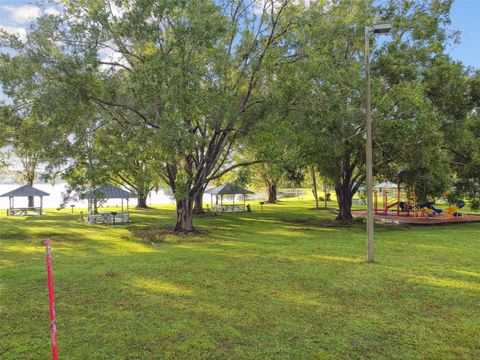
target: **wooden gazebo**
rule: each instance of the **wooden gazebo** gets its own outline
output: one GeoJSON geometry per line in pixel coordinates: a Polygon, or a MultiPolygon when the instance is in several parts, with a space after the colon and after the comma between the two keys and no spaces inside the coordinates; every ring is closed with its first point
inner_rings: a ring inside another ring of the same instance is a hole
{"type": "Polygon", "coordinates": [[[213,210],[221,212],[231,212],[246,211],[246,195],[250,194],[254,194],[254,192],[232,184],[228,183],[223,185],[210,189],[204,192],[211,195],[211,206],[213,210]],[[224,204],[223,200],[225,195],[232,195],[234,201],[230,204],[224,204]],[[235,203],[235,195],[243,195],[243,203],[235,203]],[[215,203],[212,201],[215,195],[215,203]],[[220,195],[220,203],[217,201],[220,195]]]}
{"type": "Polygon", "coordinates": [[[50,194],[38,189],[37,189],[30,185],[25,185],[6,193],[0,196],[1,197],[9,197],[9,208],[7,211],[7,216],[25,216],[34,214],[43,215],[43,196],[49,196],[50,194]],[[15,197],[24,197],[31,198],[38,197],[40,198],[40,202],[39,206],[34,206],[34,200],[32,200],[32,206],[20,207],[15,207],[14,200],[15,197]]]}
{"type": "Polygon", "coordinates": [[[136,198],[135,195],[121,188],[111,185],[105,185],[83,194],[80,198],[88,200],[88,216],[87,221],[90,223],[99,223],[112,224],[114,225],[118,223],[130,222],[128,207],[130,198],[136,198]],[[96,206],[93,204],[99,201],[105,201],[109,199],[121,199],[121,212],[98,212],[96,206]],[[124,211],[124,200],[126,200],[126,211],[124,211]]]}

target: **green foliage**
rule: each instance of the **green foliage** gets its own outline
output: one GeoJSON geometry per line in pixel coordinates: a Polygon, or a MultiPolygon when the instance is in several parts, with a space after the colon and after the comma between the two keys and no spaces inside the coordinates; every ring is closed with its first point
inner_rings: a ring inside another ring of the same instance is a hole
{"type": "Polygon", "coordinates": [[[444,139],[439,119],[438,111],[425,96],[425,89],[422,83],[418,81],[396,83],[384,98],[380,109],[385,117],[378,120],[376,129],[377,133],[376,143],[380,151],[380,157],[382,161],[379,168],[388,179],[400,183],[413,191],[418,199],[425,199],[429,196],[439,196],[450,187],[451,179],[451,173],[448,154],[444,149],[444,139]]]}
{"type": "Polygon", "coordinates": [[[452,154],[453,162],[453,167],[456,171],[455,192],[461,196],[474,200],[480,197],[480,130],[480,72],[478,71],[467,78],[469,80],[467,90],[465,93],[471,101],[471,109],[466,115],[462,114],[461,120],[462,120],[461,126],[450,126],[448,130],[449,134],[448,139],[448,147],[452,154]]]}
{"type": "Polygon", "coordinates": [[[471,200],[470,204],[470,208],[475,211],[476,211],[480,210],[480,199],[476,198],[476,199],[471,200]]]}
{"type": "MultiPolygon", "coordinates": [[[[365,99],[364,76],[364,26],[383,21],[393,23],[392,38],[375,48],[376,36],[371,36],[372,102],[374,126],[374,171],[378,179],[385,178],[396,181],[399,170],[405,170],[403,182],[420,196],[439,195],[449,188],[452,181],[451,152],[446,149],[450,128],[461,127],[463,119],[457,119],[468,112],[470,100],[462,98],[467,82],[463,66],[451,62],[443,52],[450,38],[447,30],[451,1],[439,1],[426,7],[417,2],[393,1],[376,5],[359,1],[333,3],[326,12],[321,3],[313,6],[303,15],[290,45],[292,49],[291,60],[278,75],[278,93],[282,93],[284,101],[278,112],[287,112],[297,126],[295,132],[302,151],[302,158],[315,165],[318,170],[335,188],[340,207],[348,218],[351,197],[364,182],[365,172],[364,103],[365,99]],[[456,94],[450,98],[446,95],[452,91],[456,94]]],[[[461,139],[458,131],[454,138],[461,139]]]]}
{"type": "MultiPolygon", "coordinates": [[[[3,36],[2,42],[11,52],[3,54],[1,71],[4,90],[22,108],[34,106],[36,112],[48,118],[49,125],[61,129],[69,141],[81,139],[85,133],[94,134],[97,128],[108,126],[135,133],[142,128],[142,141],[152,152],[148,158],[156,160],[154,166],[160,179],[171,187],[179,206],[179,230],[193,230],[191,219],[191,201],[208,183],[241,164],[230,164],[231,152],[238,139],[249,130],[256,120],[250,113],[251,105],[255,104],[264,65],[272,63],[277,52],[271,50],[280,45],[287,24],[283,22],[290,1],[265,3],[261,16],[257,15],[256,5],[248,1],[170,1],[166,2],[146,1],[130,3],[117,2],[114,9],[107,1],[81,2],[70,0],[64,2],[65,12],[61,17],[44,17],[39,19],[28,34],[26,43],[17,42],[10,36],[3,36]],[[92,119],[98,121],[92,129],[92,119]]],[[[99,179],[104,175],[102,174],[85,174],[88,179],[99,179]]],[[[144,151],[141,145],[136,151],[144,151]]],[[[131,141],[138,143],[134,136],[131,141]]]]}
{"type": "MultiPolygon", "coordinates": [[[[396,180],[399,171],[404,170],[402,182],[420,198],[439,195],[451,186],[454,176],[465,192],[474,193],[478,182],[478,137],[476,133],[480,94],[479,75],[445,56],[445,49],[457,35],[448,31],[451,0],[440,0],[427,3],[398,0],[379,2],[358,0],[330,2],[320,1],[307,6],[290,1],[266,1],[261,8],[256,2],[223,0],[114,2],[67,0],[63,15],[41,17],[28,32],[26,43],[4,33],[0,37],[5,52],[0,56],[0,80],[13,105],[2,109],[3,113],[25,125],[32,119],[43,131],[54,129],[47,145],[50,172],[61,170],[75,189],[107,181],[122,183],[141,196],[161,182],[170,185],[177,201],[179,229],[192,231],[191,206],[208,185],[235,169],[239,170],[229,178],[238,183],[255,182],[274,190],[280,183],[298,184],[303,180],[305,168],[313,164],[335,189],[341,210],[349,217],[352,195],[364,184],[365,142],[364,26],[387,20],[393,24],[392,37],[386,42],[370,37],[374,131],[375,173],[378,179],[396,180]],[[256,163],[248,172],[238,168],[256,163]]],[[[6,141],[2,133],[0,145],[6,141]]]]}

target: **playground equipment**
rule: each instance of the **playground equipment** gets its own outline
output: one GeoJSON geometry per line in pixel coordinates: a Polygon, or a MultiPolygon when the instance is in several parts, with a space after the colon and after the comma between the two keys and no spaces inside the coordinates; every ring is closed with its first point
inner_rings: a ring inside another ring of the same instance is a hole
{"type": "MultiPolygon", "coordinates": [[[[462,214],[459,210],[465,206],[465,202],[460,200],[456,204],[445,209],[436,208],[433,198],[426,201],[418,201],[414,193],[402,189],[400,185],[389,183],[383,183],[386,185],[380,184],[374,192],[373,206],[374,210],[374,218],[379,221],[387,223],[418,225],[459,224],[473,222],[480,222],[480,215],[466,213],[462,214]]],[[[354,210],[351,214],[355,217],[360,217],[367,218],[367,210],[354,210]]]]}
{"type": "Polygon", "coordinates": [[[444,212],[455,217],[462,216],[462,214],[457,211],[465,206],[465,202],[460,200],[455,205],[444,210],[444,212]]]}
{"type": "Polygon", "coordinates": [[[390,208],[395,208],[397,216],[401,213],[406,213],[410,216],[410,212],[415,210],[415,207],[411,204],[415,204],[415,197],[413,196],[411,201],[407,200],[408,196],[406,191],[402,191],[402,189],[399,185],[396,190],[392,191],[391,189],[385,189],[381,191],[382,195],[382,208],[380,211],[378,204],[378,200],[379,190],[374,190],[374,211],[376,215],[381,214],[387,215],[390,208]]]}
{"type": "Polygon", "coordinates": [[[420,210],[421,213],[428,216],[428,217],[432,217],[443,212],[443,210],[439,209],[434,206],[435,202],[433,201],[427,201],[422,203],[416,204],[416,208],[420,210]]]}
{"type": "Polygon", "coordinates": [[[426,201],[417,203],[415,195],[411,195],[409,200],[407,192],[402,190],[399,184],[397,189],[392,191],[392,189],[385,189],[381,191],[382,195],[382,207],[380,210],[378,204],[379,190],[374,190],[374,211],[376,215],[389,215],[390,209],[394,208],[397,215],[403,215],[419,217],[434,217],[440,214],[445,214],[451,216],[458,217],[463,215],[458,210],[465,206],[465,202],[460,200],[455,205],[443,210],[435,207],[435,201],[426,201]]]}

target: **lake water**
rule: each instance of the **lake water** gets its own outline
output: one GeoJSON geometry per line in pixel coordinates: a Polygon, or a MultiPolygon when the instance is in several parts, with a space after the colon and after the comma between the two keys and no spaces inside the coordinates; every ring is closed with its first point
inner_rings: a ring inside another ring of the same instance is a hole
{"type": "MultiPolygon", "coordinates": [[[[34,184],[34,187],[50,194],[50,196],[43,197],[43,208],[58,208],[62,201],[62,194],[65,190],[67,184],[63,183],[53,185],[49,184],[34,184]]],[[[147,204],[174,204],[174,200],[169,189],[160,189],[158,192],[152,191],[148,197],[147,204]]],[[[0,184],[0,195],[4,194],[21,186],[16,184],[0,184]]],[[[19,197],[14,200],[15,207],[26,207],[28,198],[24,197],[19,197]]],[[[80,200],[82,201],[70,202],[65,206],[68,208],[73,204],[77,208],[87,208],[87,200],[80,200]]],[[[9,205],[9,199],[4,197],[0,197],[0,209],[8,209],[9,205]]],[[[121,206],[121,199],[112,199],[107,201],[105,205],[112,206],[121,206]]],[[[210,204],[210,194],[204,194],[204,204],[210,204]]],[[[137,202],[136,199],[129,199],[129,205],[136,206],[137,202]]],[[[250,195],[249,199],[253,200],[258,198],[258,196],[250,195]]],[[[35,205],[39,205],[39,198],[35,196],[35,205]]],[[[241,195],[236,197],[238,201],[242,201],[243,199],[241,195]]],[[[232,201],[230,196],[223,198],[227,201],[232,201]]]]}

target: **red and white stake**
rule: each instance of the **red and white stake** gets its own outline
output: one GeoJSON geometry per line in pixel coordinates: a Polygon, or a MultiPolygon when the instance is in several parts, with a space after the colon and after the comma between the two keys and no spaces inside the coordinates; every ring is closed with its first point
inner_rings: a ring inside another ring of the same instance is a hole
{"type": "Polygon", "coordinates": [[[46,249],[47,266],[48,280],[49,302],[50,308],[50,329],[52,341],[52,360],[58,360],[57,335],[56,321],[55,312],[54,293],[53,276],[52,266],[51,247],[50,240],[46,239],[44,242],[46,249]]]}

